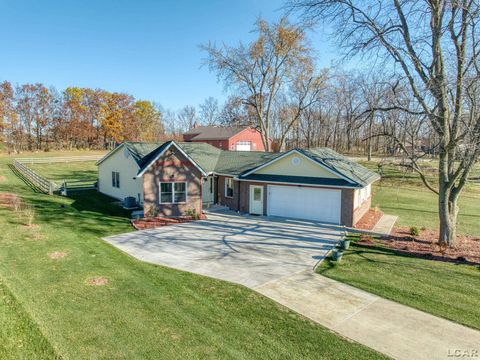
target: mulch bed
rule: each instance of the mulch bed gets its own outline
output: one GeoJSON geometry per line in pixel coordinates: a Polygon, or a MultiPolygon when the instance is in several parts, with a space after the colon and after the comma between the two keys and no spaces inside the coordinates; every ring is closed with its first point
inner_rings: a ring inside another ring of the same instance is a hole
{"type": "Polygon", "coordinates": [[[374,227],[382,217],[383,216],[383,212],[373,209],[369,209],[367,213],[356,223],[354,227],[358,229],[368,230],[372,230],[374,227]]]}
{"type": "Polygon", "coordinates": [[[165,217],[145,218],[132,220],[132,225],[135,229],[140,230],[148,229],[166,226],[189,222],[199,220],[203,220],[207,218],[204,214],[200,214],[199,219],[187,216],[177,217],[165,217]]]}
{"type": "Polygon", "coordinates": [[[358,244],[365,246],[381,246],[414,256],[432,260],[476,265],[480,264],[480,238],[467,235],[457,235],[456,244],[451,248],[440,247],[438,243],[439,232],[436,230],[427,229],[420,232],[419,236],[411,236],[408,227],[395,227],[390,236],[375,240],[370,236],[366,234],[362,235],[358,244]]]}

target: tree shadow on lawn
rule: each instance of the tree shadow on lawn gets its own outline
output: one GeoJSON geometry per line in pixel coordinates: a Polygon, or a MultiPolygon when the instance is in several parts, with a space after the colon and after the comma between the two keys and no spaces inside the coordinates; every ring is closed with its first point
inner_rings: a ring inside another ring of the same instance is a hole
{"type": "Polygon", "coordinates": [[[25,184],[31,189],[32,189],[34,193],[45,193],[37,186],[21,173],[12,165],[14,164],[8,164],[8,166],[13,173],[25,184]]]}
{"type": "Polygon", "coordinates": [[[105,236],[111,234],[112,230],[119,229],[123,231],[129,224],[129,212],[112,203],[116,200],[96,192],[97,191],[84,191],[72,192],[69,198],[65,198],[54,195],[52,196],[45,195],[40,197],[38,196],[26,197],[28,201],[35,209],[35,222],[40,223],[44,223],[61,228],[73,228],[78,234],[83,234],[87,233],[96,236],[105,236]]]}

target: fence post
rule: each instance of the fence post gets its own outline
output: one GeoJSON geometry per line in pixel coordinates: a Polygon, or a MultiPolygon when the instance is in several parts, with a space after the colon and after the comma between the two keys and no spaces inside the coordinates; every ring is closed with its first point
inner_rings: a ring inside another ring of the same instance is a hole
{"type": "Polygon", "coordinates": [[[53,184],[50,180],[49,183],[49,195],[53,195],[53,184]]]}

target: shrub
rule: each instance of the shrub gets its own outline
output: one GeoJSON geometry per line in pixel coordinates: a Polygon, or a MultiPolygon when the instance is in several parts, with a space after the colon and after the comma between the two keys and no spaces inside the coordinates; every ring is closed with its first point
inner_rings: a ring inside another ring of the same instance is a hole
{"type": "Polygon", "coordinates": [[[30,226],[28,227],[32,226],[35,215],[35,211],[33,207],[29,205],[25,205],[22,209],[22,214],[25,219],[26,224],[24,225],[30,226]]]}
{"type": "Polygon", "coordinates": [[[361,234],[359,238],[359,240],[363,242],[370,243],[374,241],[374,239],[371,235],[367,234],[361,234]]]}
{"type": "Polygon", "coordinates": [[[188,209],[185,211],[185,215],[192,218],[192,219],[197,220],[201,217],[200,216],[196,211],[196,209],[188,209]]]}
{"type": "Polygon", "coordinates": [[[414,236],[418,236],[420,232],[417,226],[411,226],[410,229],[410,235],[414,236]]]}

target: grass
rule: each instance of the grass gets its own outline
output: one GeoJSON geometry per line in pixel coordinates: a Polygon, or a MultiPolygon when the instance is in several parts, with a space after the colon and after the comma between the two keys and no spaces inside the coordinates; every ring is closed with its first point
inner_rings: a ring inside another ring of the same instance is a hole
{"type": "MultiPolygon", "coordinates": [[[[437,196],[427,189],[416,174],[410,172],[406,172],[397,166],[391,165],[383,165],[383,176],[382,180],[375,183],[372,190],[373,194],[372,206],[377,206],[385,213],[399,216],[396,225],[408,227],[413,226],[430,228],[434,229],[439,226],[438,213],[437,196]]],[[[458,218],[458,233],[475,236],[480,235],[480,194],[480,185],[475,183],[469,183],[461,195],[459,203],[460,210],[458,218]]],[[[378,163],[374,162],[363,162],[362,165],[366,166],[376,171],[378,170],[378,163]]],[[[434,184],[435,179],[432,173],[429,177],[434,184]]],[[[477,167],[474,172],[479,172],[477,167]]]]}
{"type": "Polygon", "coordinates": [[[262,296],[241,286],[137,261],[102,241],[101,237],[132,230],[124,211],[111,203],[111,199],[93,192],[80,192],[70,198],[35,193],[9,170],[7,156],[0,159],[0,175],[6,176],[6,181],[0,184],[0,191],[16,193],[36,208],[34,223],[40,227],[26,227],[21,215],[0,207],[0,348],[0,358],[48,358],[61,357],[67,359],[96,358],[162,359],[234,358],[238,359],[323,358],[380,358],[379,354],[361,345],[344,340],[335,334],[262,296]],[[87,282],[91,277],[106,277],[109,282],[106,286],[90,286],[87,282]],[[65,258],[53,260],[47,255],[55,251],[67,253],[65,258]]]}
{"type": "Polygon", "coordinates": [[[95,161],[84,161],[80,162],[63,163],[41,164],[29,164],[28,166],[40,175],[41,175],[48,179],[56,182],[60,182],[64,180],[76,180],[89,181],[87,180],[95,181],[98,176],[98,170],[95,161]]]}
{"type": "Polygon", "coordinates": [[[353,243],[348,251],[347,249],[340,264],[335,264],[328,259],[323,262],[317,270],[320,274],[386,298],[453,321],[475,328],[480,330],[480,266],[462,265],[422,259],[404,255],[389,249],[378,247],[372,248],[359,246],[353,243]]]}

